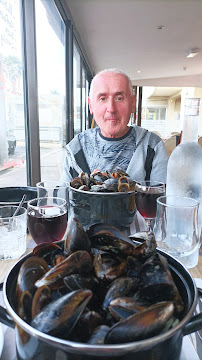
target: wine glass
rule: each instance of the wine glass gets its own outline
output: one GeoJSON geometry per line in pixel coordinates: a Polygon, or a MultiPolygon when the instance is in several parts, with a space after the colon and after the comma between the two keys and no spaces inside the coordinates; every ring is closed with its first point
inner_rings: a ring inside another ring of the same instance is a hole
{"type": "Polygon", "coordinates": [[[163,182],[155,181],[141,181],[136,183],[135,190],[135,198],[137,210],[138,210],[145,220],[147,228],[147,232],[153,229],[153,226],[154,220],[156,216],[156,210],[157,206],[156,201],[158,197],[165,195],[165,185],[163,182]]]}
{"type": "Polygon", "coordinates": [[[33,199],[29,201],[27,206],[28,222],[28,228],[31,235],[36,244],[40,244],[46,242],[56,242],[62,240],[66,230],[67,224],[67,203],[65,199],[53,197],[45,197],[33,199]]]}

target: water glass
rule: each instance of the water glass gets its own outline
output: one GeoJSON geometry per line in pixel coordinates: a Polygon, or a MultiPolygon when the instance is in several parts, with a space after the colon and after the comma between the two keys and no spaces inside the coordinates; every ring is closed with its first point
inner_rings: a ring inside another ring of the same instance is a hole
{"type": "Polygon", "coordinates": [[[34,241],[38,244],[46,242],[56,242],[62,240],[66,230],[67,224],[67,204],[66,200],[61,198],[55,197],[45,197],[41,198],[37,198],[29,201],[27,206],[28,218],[28,228],[31,235],[34,241]]]}
{"type": "Polygon", "coordinates": [[[165,251],[183,263],[188,268],[194,268],[198,263],[199,249],[200,245],[198,223],[198,216],[199,202],[196,200],[191,198],[178,196],[162,196],[157,199],[157,212],[153,231],[156,239],[158,248],[165,251]]]}
{"type": "Polygon", "coordinates": [[[45,197],[57,197],[65,199],[67,202],[68,200],[68,184],[67,182],[53,181],[49,180],[51,181],[43,181],[39,182],[36,184],[37,190],[37,196],[38,198],[45,197]]]}
{"type": "Polygon", "coordinates": [[[19,258],[26,250],[27,223],[27,211],[23,206],[19,211],[17,215],[13,216],[18,206],[1,206],[0,209],[0,260],[5,260],[19,258]]]}

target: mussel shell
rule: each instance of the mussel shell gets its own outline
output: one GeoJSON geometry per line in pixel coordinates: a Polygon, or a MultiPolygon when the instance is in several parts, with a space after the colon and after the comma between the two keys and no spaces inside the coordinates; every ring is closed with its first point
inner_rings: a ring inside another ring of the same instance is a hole
{"type": "Polygon", "coordinates": [[[126,260],[120,259],[112,253],[113,254],[107,253],[109,252],[98,251],[95,256],[93,266],[94,264],[94,270],[96,275],[98,279],[110,281],[112,281],[126,273],[126,268],[127,264],[126,260]]]}
{"type": "Polygon", "coordinates": [[[105,340],[105,338],[110,328],[106,325],[99,325],[94,331],[87,343],[91,345],[103,345],[105,340]]]}
{"type": "Polygon", "coordinates": [[[162,302],[154,305],[139,313],[137,313],[113,325],[107,334],[105,339],[105,343],[110,344],[126,343],[138,340],[149,338],[158,334],[165,326],[167,322],[173,315],[174,311],[174,307],[173,303],[169,302],[162,302]]]}
{"type": "Polygon", "coordinates": [[[33,298],[32,305],[32,319],[47,305],[52,301],[52,295],[50,290],[48,286],[43,286],[39,288],[38,288],[35,293],[33,298]]]}
{"type": "Polygon", "coordinates": [[[89,290],[78,290],[65,295],[49,304],[32,320],[31,325],[38,330],[48,334],[55,335],[62,334],[63,331],[66,337],[72,330],[86,306],[92,296],[92,292],[89,290]]]}
{"type": "Polygon", "coordinates": [[[75,273],[87,273],[91,271],[92,267],[92,260],[91,255],[86,251],[82,251],[82,250],[73,253],[57,265],[50,269],[42,278],[37,281],[36,281],[35,285],[36,287],[40,287],[44,285],[48,285],[49,286],[51,290],[57,290],[64,285],[64,283],[63,278],[68,275],[75,273]]]}
{"type": "Polygon", "coordinates": [[[17,301],[18,303],[23,292],[28,291],[32,294],[33,294],[36,289],[35,286],[35,282],[43,276],[49,269],[48,265],[45,260],[41,258],[36,256],[33,256],[25,260],[20,269],[17,280],[16,293],[17,291],[17,301]]]}
{"type": "Polygon", "coordinates": [[[68,253],[69,254],[77,251],[80,250],[90,251],[91,246],[91,242],[86,232],[85,232],[83,227],[77,218],[73,217],[71,217],[68,221],[65,240],[64,241],[64,248],[68,253]]]}
{"type": "Polygon", "coordinates": [[[80,289],[89,289],[93,291],[95,290],[99,282],[97,278],[95,276],[91,275],[76,274],[72,274],[68,276],[65,276],[64,278],[64,282],[69,291],[72,291],[80,289]]]}
{"type": "Polygon", "coordinates": [[[103,308],[106,309],[113,299],[119,298],[120,297],[129,295],[134,292],[138,285],[137,279],[133,278],[125,277],[121,277],[113,281],[106,294],[105,297],[103,304],[103,308]]]}

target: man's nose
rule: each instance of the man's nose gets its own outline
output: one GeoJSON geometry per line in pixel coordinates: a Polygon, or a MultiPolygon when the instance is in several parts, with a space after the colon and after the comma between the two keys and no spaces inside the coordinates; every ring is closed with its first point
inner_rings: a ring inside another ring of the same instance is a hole
{"type": "Polygon", "coordinates": [[[116,112],[116,104],[114,99],[112,98],[113,99],[109,99],[107,105],[107,111],[109,112],[113,112],[111,113],[116,112]]]}

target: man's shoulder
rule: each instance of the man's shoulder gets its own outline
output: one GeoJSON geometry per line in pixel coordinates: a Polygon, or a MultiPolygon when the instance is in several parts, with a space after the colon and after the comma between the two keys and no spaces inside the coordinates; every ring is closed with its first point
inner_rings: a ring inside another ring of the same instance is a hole
{"type": "Polygon", "coordinates": [[[74,153],[78,152],[82,147],[82,145],[85,138],[85,141],[91,141],[93,137],[94,137],[98,130],[96,129],[98,128],[94,128],[92,129],[88,129],[82,132],[77,134],[66,146],[67,150],[69,147],[73,152],[74,153]]]}

